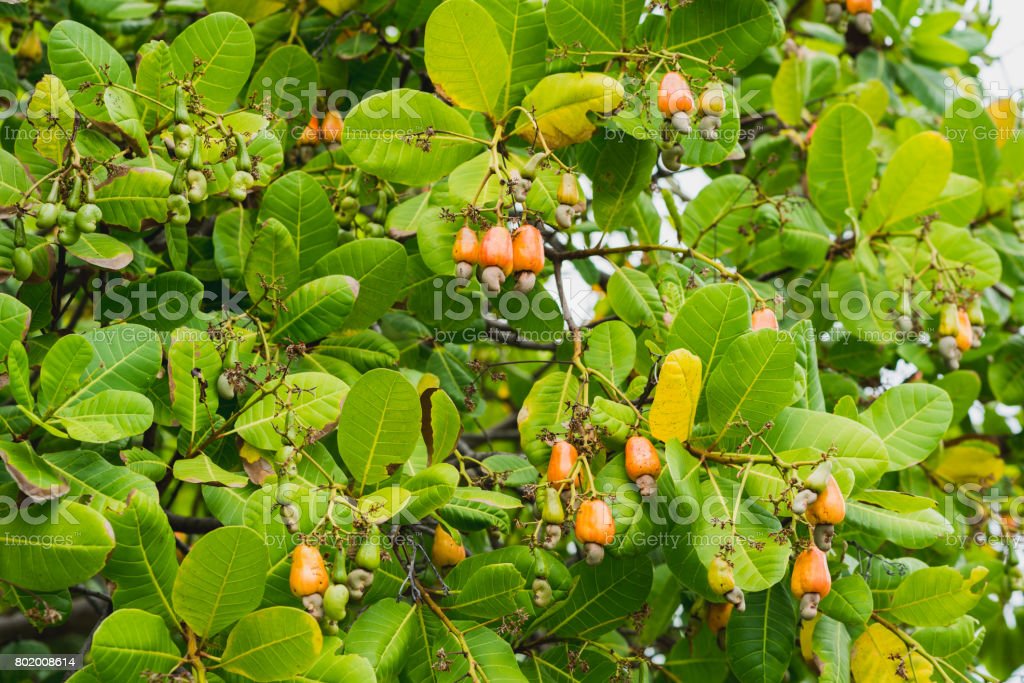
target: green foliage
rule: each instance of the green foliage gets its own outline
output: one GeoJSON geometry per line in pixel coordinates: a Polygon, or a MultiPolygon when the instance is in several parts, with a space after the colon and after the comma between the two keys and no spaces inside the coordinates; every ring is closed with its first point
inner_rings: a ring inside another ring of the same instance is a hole
{"type": "Polygon", "coordinates": [[[21,106],[5,120],[0,162],[0,628],[4,654],[86,653],[88,665],[69,680],[344,681],[944,681],[1008,681],[1020,667],[1021,407],[1024,402],[1024,254],[1019,196],[1024,166],[1018,111],[980,78],[996,23],[982,2],[879,0],[869,18],[823,0],[430,0],[188,0],[128,2],[0,3],[0,84],[21,106]],[[828,540],[825,586],[811,587],[793,559],[828,540]],[[687,82],[693,106],[677,92],[658,92],[669,71],[687,82]],[[804,598],[823,596],[812,620],[804,598]],[[85,600],[104,614],[87,624],[85,600]]]}

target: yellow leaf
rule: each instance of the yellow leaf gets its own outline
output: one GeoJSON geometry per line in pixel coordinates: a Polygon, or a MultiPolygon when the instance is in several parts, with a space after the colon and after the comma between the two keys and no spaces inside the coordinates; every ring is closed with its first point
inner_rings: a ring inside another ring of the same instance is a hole
{"type": "Polygon", "coordinates": [[[682,442],[687,441],[693,425],[700,393],[702,369],[701,359],[685,349],[677,349],[669,354],[663,363],[649,416],[651,434],[656,438],[666,442],[674,438],[682,442]]]}
{"type": "MultiPolygon", "coordinates": [[[[611,113],[621,105],[624,95],[623,86],[615,79],[605,74],[594,72],[553,74],[542,79],[526,97],[523,102],[524,108],[533,112],[540,130],[549,147],[554,149],[589,140],[596,128],[587,116],[592,112],[603,114],[611,113]]],[[[532,122],[525,115],[515,133],[535,144],[536,131],[532,122]]]]}
{"type": "Polygon", "coordinates": [[[941,463],[934,471],[935,475],[941,479],[958,484],[973,483],[989,486],[1001,478],[1005,470],[1005,463],[999,456],[999,448],[993,444],[978,440],[969,440],[945,449],[941,463]]]}
{"type": "Polygon", "coordinates": [[[997,140],[997,147],[1002,148],[1012,138],[1017,122],[1017,117],[1015,111],[1015,104],[1013,100],[1008,98],[1004,98],[992,102],[988,108],[988,114],[992,119],[999,133],[997,140]]]}
{"type": "Polygon", "coordinates": [[[799,641],[801,654],[804,660],[809,663],[813,663],[814,659],[813,644],[813,638],[815,627],[821,617],[820,613],[811,620],[801,620],[799,631],[799,641]]]}
{"type": "Polygon", "coordinates": [[[854,642],[851,652],[851,671],[855,680],[876,683],[924,683],[930,680],[934,669],[931,663],[917,653],[911,654],[903,640],[881,624],[873,624],[854,642]]]}
{"type": "Polygon", "coordinates": [[[239,456],[246,462],[251,464],[256,462],[262,457],[266,456],[268,460],[273,458],[273,454],[268,451],[263,451],[254,447],[244,441],[239,449],[239,456]]]}

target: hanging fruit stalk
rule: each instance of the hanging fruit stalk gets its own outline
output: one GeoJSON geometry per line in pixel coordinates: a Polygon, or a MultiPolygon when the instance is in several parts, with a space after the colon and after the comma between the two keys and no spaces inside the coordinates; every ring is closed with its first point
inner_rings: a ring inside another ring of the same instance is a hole
{"type": "Polygon", "coordinates": [[[434,566],[439,569],[453,567],[466,558],[466,550],[464,546],[456,541],[453,536],[440,524],[436,527],[431,555],[434,566]]]}
{"type": "Polygon", "coordinates": [[[475,267],[480,262],[480,244],[476,232],[467,226],[463,226],[457,233],[453,247],[452,257],[456,264],[456,276],[460,286],[465,286],[472,275],[475,267]]]}
{"type": "Polygon", "coordinates": [[[578,540],[584,544],[583,555],[588,565],[597,565],[603,560],[605,552],[604,547],[613,542],[615,535],[615,523],[610,507],[601,499],[592,499],[582,503],[577,513],[575,521],[575,533],[578,540]]]}
{"type": "Polygon", "coordinates": [[[642,436],[633,436],[627,440],[625,448],[625,465],[627,474],[631,480],[635,482],[642,497],[648,497],[656,491],[657,485],[656,480],[661,471],[661,463],[656,449],[649,439],[642,436]]]}
{"type": "Polygon", "coordinates": [[[537,275],[542,271],[545,262],[543,237],[538,229],[532,225],[524,224],[517,229],[512,237],[513,251],[513,269],[515,273],[516,281],[515,290],[521,292],[529,292],[535,287],[537,275]]]}
{"type": "Polygon", "coordinates": [[[830,550],[835,533],[834,526],[844,521],[846,508],[844,498],[835,478],[829,475],[826,487],[818,495],[815,501],[808,505],[805,517],[813,527],[813,532],[815,545],[822,550],[826,551],[830,550]]]}
{"type": "Polygon", "coordinates": [[[812,545],[798,555],[794,564],[791,580],[791,589],[794,596],[800,600],[800,617],[805,620],[810,620],[816,618],[819,602],[827,596],[831,589],[831,578],[827,564],[826,554],[818,548],[812,545]]]}
{"type": "Polygon", "coordinates": [[[479,275],[488,292],[495,294],[499,292],[507,277],[512,274],[513,264],[513,248],[511,235],[507,229],[501,226],[493,226],[485,234],[481,246],[479,264],[484,267],[479,275]]]}

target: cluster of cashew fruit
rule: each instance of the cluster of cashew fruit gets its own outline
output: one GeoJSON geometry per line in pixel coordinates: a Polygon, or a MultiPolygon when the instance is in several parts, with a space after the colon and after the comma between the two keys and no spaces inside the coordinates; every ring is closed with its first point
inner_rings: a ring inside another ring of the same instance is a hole
{"type": "MultiPolygon", "coordinates": [[[[696,100],[685,77],[678,72],[670,71],[661,80],[658,93],[658,109],[675,131],[688,136],[693,130],[693,119],[699,112],[700,118],[697,124],[698,131],[702,138],[708,141],[718,140],[722,120],[727,108],[727,99],[721,82],[714,80],[708,83],[696,100]]],[[[681,169],[680,158],[683,152],[681,145],[675,144],[662,151],[662,162],[668,170],[675,171],[681,169]]]]}
{"type": "Polygon", "coordinates": [[[456,276],[461,286],[467,285],[476,265],[480,266],[479,277],[488,292],[494,294],[498,293],[507,278],[514,273],[516,279],[515,290],[524,293],[532,290],[545,262],[543,237],[537,228],[528,224],[523,224],[511,232],[504,226],[492,226],[485,232],[483,240],[479,240],[475,231],[467,225],[460,229],[456,235],[452,253],[456,266],[456,276]]]}
{"type": "Polygon", "coordinates": [[[829,24],[837,25],[843,20],[846,13],[852,16],[853,23],[860,32],[866,35],[872,33],[873,25],[874,0],[826,0],[826,20],[829,24]]]}
{"type": "Polygon", "coordinates": [[[102,210],[97,206],[94,186],[88,176],[83,180],[83,174],[76,173],[63,203],[60,202],[60,180],[54,181],[46,202],[42,203],[36,211],[36,225],[38,229],[47,230],[58,226],[57,239],[61,245],[70,246],[76,243],[81,235],[95,232],[103,216],[102,210]]]}
{"type": "Polygon", "coordinates": [[[816,616],[818,604],[830,590],[831,582],[825,554],[831,549],[835,533],[835,526],[844,520],[846,511],[845,501],[838,484],[832,474],[831,461],[827,460],[816,467],[803,481],[803,486],[794,497],[790,508],[794,514],[803,516],[813,529],[813,543],[796,558],[791,582],[794,595],[800,600],[800,612],[803,619],[809,620],[816,616]]]}
{"type": "Polygon", "coordinates": [[[980,347],[984,332],[984,318],[980,298],[974,297],[966,308],[950,304],[944,305],[940,313],[937,348],[941,356],[946,360],[949,367],[954,370],[958,369],[963,353],[973,348],[980,347]]]}
{"type": "Polygon", "coordinates": [[[732,564],[725,558],[717,554],[711,561],[708,568],[708,582],[713,592],[722,597],[731,605],[741,612],[745,610],[745,597],[742,589],[736,586],[732,564]]]}
{"type": "Polygon", "coordinates": [[[325,114],[322,122],[316,116],[312,116],[300,135],[298,145],[315,145],[321,142],[332,143],[338,143],[342,140],[344,125],[341,115],[337,111],[331,110],[325,114]]]}
{"type": "MultiPolygon", "coordinates": [[[[545,490],[543,504],[542,519],[546,524],[542,547],[549,550],[554,549],[560,541],[565,514],[560,493],[566,492],[569,487],[578,486],[582,480],[577,466],[578,450],[567,441],[561,440],[554,444],[548,466],[548,486],[545,490]]],[[[605,546],[613,542],[616,530],[615,522],[610,508],[604,500],[593,498],[582,502],[577,510],[575,520],[575,535],[583,550],[583,556],[588,565],[596,565],[603,561],[605,546]]]]}
{"type": "Polygon", "coordinates": [[[371,537],[359,547],[355,557],[356,568],[351,571],[347,570],[347,550],[343,547],[336,549],[329,573],[320,549],[304,544],[297,545],[293,552],[290,573],[290,587],[293,595],[300,598],[307,613],[321,621],[323,630],[328,635],[338,634],[338,623],[346,617],[349,600],[361,600],[373,582],[374,572],[380,565],[380,545],[371,537]]]}

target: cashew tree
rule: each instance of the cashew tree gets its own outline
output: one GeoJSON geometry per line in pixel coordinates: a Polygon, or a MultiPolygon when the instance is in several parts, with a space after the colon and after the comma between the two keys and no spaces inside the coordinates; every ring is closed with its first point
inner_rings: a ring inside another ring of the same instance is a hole
{"type": "Polygon", "coordinates": [[[6,107],[0,142],[0,652],[30,680],[113,681],[412,681],[997,682],[1021,673],[1024,353],[1024,150],[1017,99],[986,78],[998,19],[986,0],[37,0],[0,3],[0,87],[6,107]]]}

